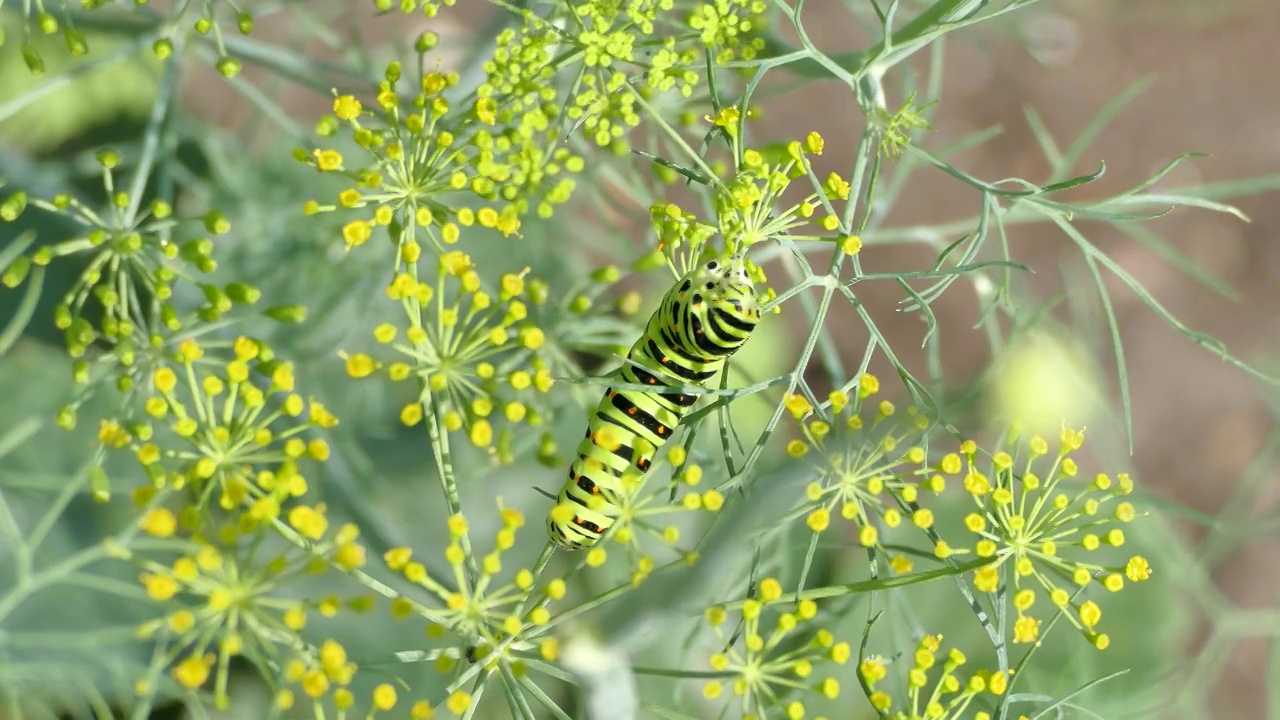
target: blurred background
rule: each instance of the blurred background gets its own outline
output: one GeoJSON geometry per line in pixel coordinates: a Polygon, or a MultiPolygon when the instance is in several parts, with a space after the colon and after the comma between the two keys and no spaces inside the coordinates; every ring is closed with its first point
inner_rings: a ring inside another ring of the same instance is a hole
{"type": "MultiPolygon", "coordinates": [[[[1012,16],[1003,28],[963,35],[949,44],[948,79],[930,142],[943,143],[997,123],[1005,132],[965,157],[962,168],[980,178],[1038,177],[1047,167],[1023,111],[1032,106],[1063,146],[1111,101],[1145,78],[1152,82],[1098,136],[1077,172],[1088,172],[1105,160],[1108,173],[1087,191],[1100,196],[1136,185],[1182,151],[1209,153],[1182,164],[1156,186],[1165,189],[1265,177],[1264,191],[1229,200],[1252,219],[1248,225],[1226,215],[1181,210],[1149,225],[1236,294],[1231,299],[1209,291],[1119,232],[1091,224],[1088,237],[1108,251],[1189,327],[1219,337],[1233,353],[1274,370],[1280,339],[1280,98],[1276,76],[1280,63],[1280,4],[1272,2],[1179,2],[1175,0],[1081,0],[1049,3],[1012,16]]],[[[1200,662],[1213,679],[1210,706],[1218,719],[1276,717],[1280,657],[1274,638],[1280,594],[1280,546],[1273,526],[1280,489],[1280,466],[1274,462],[1276,392],[1178,334],[1126,289],[1112,288],[1130,373],[1134,423],[1132,470],[1149,491],[1236,526],[1227,544],[1204,543],[1208,572],[1221,597],[1188,595],[1194,628],[1181,651],[1200,662]],[[1269,610],[1238,628],[1223,630],[1231,607],[1269,610]]],[[[1014,238],[1021,260],[1034,267],[1037,292],[1092,292],[1088,280],[1054,271],[1078,252],[1055,228],[1019,227],[1014,238]]],[[[924,172],[895,210],[896,224],[941,223],[972,214],[973,198],[943,174],[924,172]]],[[[963,336],[975,319],[975,304],[956,291],[934,306],[941,327],[953,329],[946,356],[959,370],[978,373],[991,360],[976,332],[963,336]]],[[[851,108],[824,108],[823,92],[812,87],[809,102],[789,104],[796,115],[776,122],[819,123],[828,134],[851,108]]],[[[1104,341],[1091,349],[1115,407],[1116,387],[1111,348],[1104,341]]],[[[897,348],[918,347],[914,323],[885,324],[897,348]]],[[[1193,547],[1205,540],[1205,526],[1171,516],[1179,534],[1193,547]]],[[[829,32],[814,41],[823,48],[840,41],[836,27],[817,23],[809,27],[829,32]]],[[[878,316],[887,317],[898,297],[889,291],[878,316]]]]}
{"type": "MultiPolygon", "coordinates": [[[[1157,190],[1207,186],[1252,219],[1246,224],[1228,215],[1183,209],[1146,225],[1191,260],[1212,286],[1196,282],[1154,250],[1108,226],[1086,223],[1087,233],[1186,326],[1221,339],[1236,356],[1275,373],[1280,366],[1280,58],[1280,4],[1270,0],[1067,0],[1045,3],[948,39],[947,79],[925,143],[937,147],[996,125],[1001,134],[953,161],[968,173],[989,180],[1015,176],[1036,180],[1049,170],[1026,112],[1031,107],[1060,146],[1066,146],[1117,96],[1133,97],[1083,154],[1077,173],[1091,172],[1104,160],[1108,173],[1078,196],[1103,197],[1140,183],[1182,152],[1202,151],[1159,182],[1157,190]]],[[[1192,510],[1165,513],[1196,568],[1157,568],[1157,573],[1205,572],[1169,587],[1182,593],[1189,622],[1151,630],[1177,634],[1176,645],[1210,693],[1216,718],[1255,718],[1280,714],[1280,529],[1275,388],[1240,371],[1172,329],[1118,282],[1111,284],[1128,366],[1134,419],[1131,470],[1149,494],[1192,510]],[[1260,614],[1243,616],[1232,609],[1258,609],[1260,614]]],[[[0,153],[9,172],[34,150],[87,147],[102,141],[100,125],[129,104],[130,85],[83,91],[82,103],[53,118],[20,114],[0,123],[0,153]]],[[[781,72],[770,77],[787,101],[767,103],[754,128],[767,139],[819,130],[834,149],[855,143],[863,124],[851,97],[818,83],[790,91],[781,72]]],[[[259,110],[207,67],[190,75],[181,92],[186,110],[245,138],[246,161],[288,151],[271,132],[263,132],[259,110]]],[[[1036,272],[1023,290],[1041,298],[1093,292],[1079,271],[1079,252],[1061,233],[1045,225],[1027,225],[1010,234],[1015,256],[1036,272]]],[[[995,360],[977,322],[978,300],[959,285],[934,305],[950,377],[957,385],[977,376],[995,360]]],[[[929,227],[970,218],[978,195],[939,171],[920,170],[884,225],[888,228],[929,227]]],[[[1094,336],[1069,335],[1038,348],[1038,362],[1051,364],[1065,358],[1115,408],[1117,393],[1113,353],[1102,329],[1094,336]]],[[[923,368],[922,326],[917,317],[897,313],[898,287],[869,285],[857,291],[909,369],[923,368]]],[[[816,46],[832,52],[864,46],[867,36],[836,0],[809,0],[804,19],[816,46]]],[[[441,49],[462,59],[471,50],[467,40],[487,32],[491,7],[470,0],[429,23],[445,40],[441,49]]],[[[311,123],[332,104],[326,92],[275,84],[249,65],[242,78],[261,85],[302,126],[311,123]]],[[[629,233],[638,247],[647,225],[647,209],[630,203],[624,189],[609,210],[581,210],[591,232],[629,233]]],[[[362,2],[336,31],[380,44],[395,32],[412,39],[422,20],[376,21],[362,2]]],[[[869,269],[920,267],[933,261],[934,251],[877,247],[872,235],[863,254],[869,269]]],[[[11,43],[0,51],[0,103],[33,83],[11,43]]],[[[254,37],[285,38],[292,32],[286,12],[261,21],[254,37]]],[[[867,339],[850,312],[848,337],[836,334],[849,358],[860,357],[867,339]]],[[[1125,439],[1118,432],[1101,440],[1112,451],[1125,451],[1125,439]]],[[[319,43],[307,50],[322,58],[329,50],[319,43]]]]}

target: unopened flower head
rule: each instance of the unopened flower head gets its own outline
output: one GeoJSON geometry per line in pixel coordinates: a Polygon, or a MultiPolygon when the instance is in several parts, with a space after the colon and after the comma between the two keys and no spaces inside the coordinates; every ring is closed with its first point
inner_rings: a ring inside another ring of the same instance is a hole
{"type": "MultiPolygon", "coordinates": [[[[79,270],[54,309],[54,325],[63,332],[68,354],[80,359],[92,345],[108,347],[119,368],[115,371],[127,374],[138,354],[148,348],[156,331],[177,331],[190,322],[173,301],[174,287],[181,274],[198,285],[206,301],[199,309],[199,318],[210,323],[237,305],[253,305],[261,293],[243,282],[220,285],[197,279],[217,268],[211,237],[228,233],[232,226],[221,212],[212,210],[198,217],[178,217],[170,204],[159,199],[143,205],[141,199],[124,191],[112,191],[105,206],[95,207],[71,193],[60,193],[47,198],[30,195],[25,190],[5,191],[0,180],[0,228],[18,220],[29,206],[62,217],[82,233],[57,242],[35,245],[35,249],[12,260],[0,275],[0,284],[13,288],[27,280],[33,268],[47,266],[58,259],[76,256],[79,270]],[[179,229],[192,238],[181,242],[174,237],[179,229]]],[[[123,159],[117,152],[104,148],[96,154],[108,190],[123,182],[116,171],[123,159]]],[[[11,229],[0,229],[0,236],[10,234],[11,229]]]]}
{"type": "Polygon", "coordinates": [[[697,3],[687,20],[688,27],[697,33],[700,41],[714,56],[717,62],[729,62],[737,59],[752,60],[765,48],[764,34],[767,28],[765,12],[769,4],[763,0],[718,0],[714,2],[697,3]]]}

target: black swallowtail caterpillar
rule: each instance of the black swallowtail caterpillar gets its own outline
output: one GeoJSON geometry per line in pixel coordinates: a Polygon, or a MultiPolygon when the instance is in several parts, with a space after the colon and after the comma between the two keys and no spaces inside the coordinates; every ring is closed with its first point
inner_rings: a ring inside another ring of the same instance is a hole
{"type": "Polygon", "coordinates": [[[721,370],[727,358],[747,341],[760,318],[756,291],[740,255],[724,260],[714,260],[698,267],[677,280],[648,321],[643,335],[632,346],[620,373],[622,382],[655,387],[653,391],[607,389],[593,414],[556,505],[570,508],[573,514],[567,521],[557,522],[555,509],[548,518],[548,533],[561,549],[582,549],[595,543],[612,525],[620,513],[616,501],[625,470],[647,472],[654,457],[693,408],[698,396],[680,392],[680,386],[702,386],[721,370]],[[609,439],[602,440],[602,429],[609,439]]]}

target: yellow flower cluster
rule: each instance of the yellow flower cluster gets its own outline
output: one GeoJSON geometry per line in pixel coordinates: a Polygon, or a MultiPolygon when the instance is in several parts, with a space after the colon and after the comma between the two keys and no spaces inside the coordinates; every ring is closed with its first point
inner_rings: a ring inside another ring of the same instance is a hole
{"type": "MultiPolygon", "coordinates": [[[[457,73],[433,71],[420,74],[411,101],[402,102],[402,66],[397,60],[387,66],[374,109],[368,109],[353,94],[336,97],[332,116],[321,125],[322,134],[332,136],[345,127],[363,160],[353,167],[338,148],[297,149],[294,156],[322,172],[346,179],[350,184],[338,193],[336,203],[308,202],[303,210],[310,213],[343,209],[363,211],[341,231],[348,250],[365,244],[379,227],[386,227],[402,256],[410,245],[432,244],[438,249],[457,242],[464,228],[475,226],[496,230],[506,237],[519,234],[522,217],[535,207],[540,217],[550,216],[554,206],[566,202],[575,185],[562,175],[582,170],[583,160],[557,144],[558,136],[542,105],[533,101],[550,83],[529,86],[523,82],[483,84],[469,107],[457,108],[444,95],[460,81],[457,73]],[[514,93],[516,105],[529,108],[519,124],[510,117],[513,104],[504,93],[514,93]],[[476,206],[456,201],[458,191],[466,191],[481,202],[476,206]],[[499,126],[520,128],[496,132],[489,128],[499,126]]],[[[425,55],[439,40],[429,31],[418,38],[416,50],[425,55]]],[[[510,44],[515,36],[504,34],[499,40],[510,44]]],[[[525,55],[537,49],[523,48],[525,55]]]]}
{"type": "Polygon", "coordinates": [[[388,297],[403,304],[409,321],[404,331],[387,322],[373,330],[375,340],[407,358],[386,364],[364,353],[346,355],[346,371],[352,378],[365,378],[383,370],[392,381],[419,380],[423,391],[420,400],[405,405],[399,419],[408,427],[420,423],[428,413],[450,433],[465,429],[473,445],[495,451],[503,461],[511,461],[512,426],[523,423],[536,428],[544,422],[539,400],[552,388],[552,374],[539,352],[547,341],[545,332],[530,321],[525,274],[505,274],[496,288],[487,289],[469,255],[453,250],[440,256],[435,283],[422,282],[409,273],[397,274],[387,289],[388,297]],[[494,426],[503,420],[507,426],[500,431],[494,426]]]}
{"type": "Polygon", "coordinates": [[[491,551],[481,557],[473,554],[468,537],[469,524],[463,515],[452,516],[448,522],[450,542],[443,553],[453,575],[446,579],[433,577],[422,562],[413,559],[413,550],[405,547],[392,548],[382,556],[388,568],[404,576],[408,581],[429,591],[438,600],[439,608],[425,608],[403,598],[392,603],[392,614],[402,618],[417,612],[433,622],[428,634],[439,639],[447,630],[458,636],[465,647],[450,655],[440,655],[436,668],[447,673],[454,665],[453,658],[466,654],[475,657],[496,657],[510,658],[515,653],[532,649],[538,645],[531,637],[531,631],[547,624],[551,618],[545,602],[563,597],[566,588],[562,580],[553,581],[541,590],[542,602],[530,602],[535,594],[535,575],[528,569],[518,569],[504,585],[495,581],[503,571],[502,555],[516,545],[516,533],[524,524],[523,514],[503,505],[499,497],[498,507],[503,526],[496,533],[491,551]]]}
{"type": "MultiPolygon", "coordinates": [[[[1121,526],[1138,516],[1134,506],[1124,498],[1133,491],[1133,480],[1123,472],[1114,479],[1100,472],[1090,482],[1079,479],[1079,469],[1071,454],[1084,444],[1084,432],[1064,428],[1057,451],[1051,452],[1047,441],[1036,435],[1014,449],[1015,454],[1002,450],[991,455],[985,471],[979,468],[977,443],[965,441],[958,452],[945,455],[937,467],[944,474],[959,475],[976,508],[963,519],[972,541],[961,547],[940,541],[934,553],[943,558],[962,553],[992,560],[974,573],[974,585],[981,591],[994,594],[1002,583],[1003,573],[1010,574],[1015,588],[1011,599],[1018,615],[1013,627],[1015,643],[1036,642],[1040,633],[1039,613],[1065,610],[1064,615],[1090,643],[1103,650],[1109,643],[1109,636],[1096,630],[1103,613],[1095,600],[1080,600],[1081,594],[1098,585],[1113,593],[1122,590],[1128,582],[1140,582],[1149,578],[1151,569],[1146,559],[1136,554],[1126,559],[1118,553],[1126,538],[1121,526]],[[1051,455],[1053,464],[1042,474],[1036,470],[1036,460],[1051,455]],[[1025,449],[1025,459],[1016,458],[1025,449]]],[[[1018,443],[1017,432],[1009,434],[1011,443],[1018,443]]]]}
{"type": "MultiPolygon", "coordinates": [[[[819,190],[812,190],[799,200],[784,207],[779,201],[794,180],[812,172],[809,157],[823,154],[825,140],[816,132],[810,132],[803,141],[791,141],[782,156],[749,148],[742,151],[742,164],[717,194],[715,204],[719,232],[726,238],[732,238],[744,248],[811,224],[825,233],[836,232],[841,226],[831,203],[849,198],[851,188],[849,182],[833,172],[822,181],[819,190]]],[[[740,142],[738,135],[739,110],[725,107],[717,117],[708,119],[728,134],[736,149],[740,142]]]]}
{"type": "MultiPolygon", "coordinates": [[[[316,542],[311,552],[295,547],[269,559],[260,558],[253,552],[258,542],[239,544],[235,526],[226,526],[218,534],[219,545],[201,541],[193,552],[183,555],[167,566],[152,560],[141,560],[144,570],[139,579],[148,598],[168,609],[164,616],[140,625],[138,634],[148,638],[161,631],[171,638],[172,676],[191,690],[202,687],[213,673],[215,677],[215,698],[220,708],[226,705],[229,662],[240,655],[260,666],[276,665],[304,666],[313,659],[297,650],[306,644],[299,634],[306,625],[309,605],[329,616],[338,611],[336,599],[312,603],[272,596],[283,584],[325,570],[331,563],[348,570],[364,565],[364,549],[357,543],[358,529],[349,524],[327,539],[321,509],[303,513],[291,512],[291,522],[299,533],[316,542]]],[[[331,640],[318,653],[325,672],[302,684],[312,698],[325,694],[331,681],[340,686],[348,685],[355,669],[331,640]]],[[[140,521],[145,531],[160,538],[171,534],[176,521],[166,509],[153,509],[140,521]]],[[[135,500],[149,503],[152,491],[145,487],[135,500]]]]}
{"type": "Polygon", "coordinates": [[[890,720],[991,720],[991,715],[984,711],[968,712],[974,701],[985,694],[1001,697],[1009,687],[1009,674],[978,670],[966,678],[958,672],[967,661],[965,655],[953,647],[940,662],[939,655],[942,639],[940,635],[925,635],[912,655],[913,663],[907,672],[905,697],[896,700],[889,692],[876,688],[888,675],[888,667],[883,659],[870,655],[859,664],[859,673],[870,693],[869,700],[881,717],[890,720]]]}
{"type": "Polygon", "coordinates": [[[113,421],[103,421],[98,438],[107,447],[130,447],[156,488],[190,489],[193,509],[202,510],[216,489],[221,509],[239,513],[246,528],[276,519],[285,500],[302,496],[308,488],[298,464],[305,459],[323,462],[329,457],[329,445],[321,438],[307,437],[314,429],[333,428],[338,420],[317,400],[306,401],[294,391],[293,365],[275,360],[269,348],[243,335],[233,343],[234,357],[224,362],[213,361],[193,338],[180,341],[171,362],[160,364],[153,372],[144,409],[153,422],[162,422],[169,432],[163,437],[154,436],[151,423],[136,423],[131,432],[113,421]]]}
{"type": "MultiPolygon", "coordinates": [[[[836,642],[832,633],[825,629],[808,630],[808,641],[799,643],[796,637],[804,626],[816,617],[818,610],[815,601],[804,599],[797,602],[784,600],[781,584],[775,578],[766,578],[760,584],[756,596],[740,603],[742,642],[730,643],[725,631],[728,612],[724,606],[712,606],[706,613],[706,619],[726,649],[712,656],[709,663],[712,670],[733,678],[729,686],[743,717],[761,718],[781,692],[814,692],[830,701],[836,699],[840,692],[839,682],[832,676],[814,676],[816,666],[830,662],[837,666],[846,664],[853,652],[848,642],[836,642]],[[783,605],[790,606],[794,602],[794,610],[780,611],[783,605]]],[[[710,700],[724,695],[725,682],[711,679],[704,685],[703,694],[710,700]]],[[[808,717],[803,699],[795,699],[785,707],[786,716],[794,718],[808,717]]]]}
{"type": "MultiPolygon", "coordinates": [[[[866,401],[879,390],[879,380],[871,374],[860,375],[853,399],[845,390],[832,391],[820,414],[803,395],[791,395],[783,401],[790,414],[797,420],[802,437],[789,441],[786,453],[809,464],[817,478],[805,489],[808,502],[807,526],[815,532],[826,532],[834,514],[854,523],[858,542],[867,547],[883,547],[879,524],[895,529],[905,521],[926,531],[933,526],[933,511],[918,506],[922,491],[936,493],[943,491],[942,477],[928,469],[924,447],[908,443],[920,440],[922,431],[929,426],[926,418],[909,406],[901,418],[892,403],[885,401],[872,405],[866,401]],[[874,413],[869,421],[864,419],[859,410],[868,409],[874,413]],[[902,506],[914,508],[904,514],[902,506]]],[[[897,572],[907,572],[912,564],[904,557],[895,557],[890,561],[897,572]]]]}
{"type": "MultiPolygon", "coordinates": [[[[1011,630],[1016,644],[1038,641],[1043,613],[1061,612],[1090,643],[1102,650],[1110,644],[1109,635],[1096,630],[1103,613],[1097,601],[1081,596],[1098,585],[1113,593],[1151,576],[1149,561],[1139,555],[1125,557],[1117,551],[1126,542],[1122,526],[1138,516],[1133,504],[1125,499],[1133,490],[1133,480],[1125,473],[1115,478],[1099,473],[1089,482],[1078,480],[1079,470],[1071,454],[1083,445],[1084,432],[1065,428],[1050,468],[1040,475],[1035,461],[1051,453],[1047,441],[1036,435],[1017,447],[991,453],[983,469],[977,442],[965,441],[958,450],[930,463],[923,434],[929,427],[927,419],[908,407],[906,423],[889,423],[897,410],[884,400],[876,406],[874,421],[865,422],[856,409],[880,387],[874,376],[862,375],[858,382],[857,398],[851,399],[846,391],[834,391],[818,410],[803,394],[787,397],[783,404],[798,422],[802,437],[788,442],[787,454],[810,464],[818,478],[807,487],[807,525],[816,533],[827,531],[834,511],[855,523],[858,541],[864,546],[883,548],[880,527],[896,528],[908,521],[932,540],[934,556],[942,560],[964,555],[990,561],[973,572],[974,587],[992,595],[1010,578],[1014,589],[1010,597],[1016,616],[1011,630]],[[975,502],[975,509],[963,518],[968,541],[943,539],[934,528],[934,511],[919,504],[923,492],[942,493],[951,476],[975,502]],[[906,445],[914,436],[920,444],[906,445]]],[[[904,556],[890,557],[890,567],[899,574],[909,572],[914,564],[904,556]]],[[[1020,433],[1015,426],[1007,438],[1017,446],[1020,433]]]]}

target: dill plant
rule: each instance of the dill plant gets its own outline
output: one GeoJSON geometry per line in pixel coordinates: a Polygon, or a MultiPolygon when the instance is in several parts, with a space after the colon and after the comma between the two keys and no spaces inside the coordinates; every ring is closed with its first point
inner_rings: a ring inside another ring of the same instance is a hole
{"type": "MultiPolygon", "coordinates": [[[[335,46],[331,24],[357,14],[347,3],[241,5],[211,2],[44,2],[0,10],[10,42],[36,83],[0,103],[0,123],[23,113],[58,113],[48,93],[101,75],[120,57],[150,56],[134,69],[154,90],[129,139],[70,164],[38,155],[48,173],[9,172],[0,194],[0,278],[14,300],[0,346],[13,399],[27,374],[49,393],[6,409],[0,489],[0,696],[10,717],[148,715],[176,702],[197,718],[225,709],[254,717],[851,717],[979,719],[1042,717],[1116,676],[1103,673],[1064,688],[1035,663],[1054,647],[1069,657],[1142,642],[1161,620],[1151,615],[1108,623],[1115,599],[1164,569],[1127,545],[1126,528],[1152,519],[1129,474],[1096,467],[1080,427],[990,429],[950,399],[943,360],[919,378],[903,364],[855,293],[862,282],[893,282],[926,325],[925,350],[937,354],[933,301],[965,284],[977,291],[989,337],[1001,338],[1000,318],[1020,319],[1016,278],[1027,270],[1006,239],[1017,223],[1052,223],[1078,248],[1115,328],[1103,272],[1116,276],[1170,324],[1209,347],[1213,338],[1188,331],[1093,242],[1080,222],[1135,223],[1181,206],[1235,213],[1204,194],[1153,194],[1152,179],[1116,196],[1081,202],[1060,195],[1102,174],[1069,175],[1084,149],[1065,155],[1041,135],[1055,168],[1048,180],[981,180],[949,163],[954,149],[931,149],[928,118],[941,111],[943,37],[1036,4],[1035,0],[870,3],[854,13],[876,36],[866,47],[826,53],[808,40],[805,4],[796,0],[490,0],[491,24],[467,62],[445,60],[455,2],[376,2],[371,24],[415,18],[416,37],[320,62],[254,28],[280,16],[335,46]],[[757,339],[712,388],[646,476],[625,477],[619,522],[586,553],[551,552],[543,527],[552,505],[532,488],[557,489],[585,416],[646,317],[634,277],[660,291],[710,250],[747,251],[767,312],[757,339]],[[769,74],[829,83],[857,101],[859,140],[846,149],[803,127],[784,138],[757,138],[753,116],[778,101],[759,90],[769,74]],[[919,167],[935,167],[977,192],[976,216],[947,229],[884,227],[885,210],[919,167]],[[263,152],[185,115],[175,96],[184,77],[210,65],[272,126],[263,152]],[[573,218],[587,206],[610,203],[609,184],[649,211],[646,239],[589,236],[573,218]],[[321,118],[291,115],[240,72],[248,65],[330,95],[321,118]],[[864,270],[863,257],[898,242],[921,242],[937,254],[929,267],[890,272],[864,270]],[[868,338],[862,358],[841,357],[832,306],[850,305],[868,338]],[[798,352],[787,367],[768,373],[784,337],[781,314],[800,326],[798,352]],[[814,160],[834,155],[849,171],[818,174],[814,160]],[[923,76],[906,61],[919,53],[936,59],[923,76]],[[947,610],[917,611],[921,590],[947,610]],[[873,358],[897,377],[871,373],[873,358]]],[[[1129,409],[1121,340],[1114,330],[1124,420],[1129,409]]]]}

